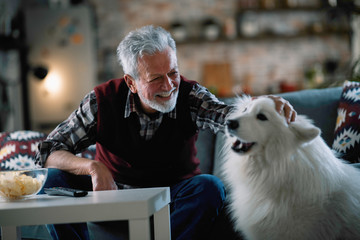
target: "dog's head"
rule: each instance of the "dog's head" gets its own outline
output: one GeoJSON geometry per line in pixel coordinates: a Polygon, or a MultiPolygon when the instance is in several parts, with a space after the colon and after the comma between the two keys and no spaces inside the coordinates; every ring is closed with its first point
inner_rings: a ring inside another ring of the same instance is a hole
{"type": "Polygon", "coordinates": [[[252,100],[249,96],[239,98],[235,105],[235,109],[230,115],[227,120],[226,133],[227,135],[235,138],[233,141],[231,149],[240,154],[249,154],[253,152],[264,150],[268,151],[270,150],[265,148],[279,148],[275,145],[289,146],[296,147],[301,144],[306,143],[314,139],[320,134],[320,130],[314,126],[311,122],[303,116],[298,116],[295,122],[287,124],[285,117],[276,111],[274,102],[271,98],[262,97],[252,100]]]}

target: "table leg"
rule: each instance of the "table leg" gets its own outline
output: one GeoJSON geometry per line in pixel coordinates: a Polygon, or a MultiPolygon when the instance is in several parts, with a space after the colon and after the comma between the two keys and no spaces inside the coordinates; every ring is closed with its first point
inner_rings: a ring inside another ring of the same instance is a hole
{"type": "Polygon", "coordinates": [[[170,240],[171,238],[170,219],[170,209],[169,205],[167,205],[164,207],[159,211],[155,213],[154,214],[154,229],[155,239],[158,240],[170,240]]]}
{"type": "Polygon", "coordinates": [[[21,227],[19,226],[1,226],[1,232],[2,236],[1,239],[4,240],[12,240],[16,239],[17,240],[21,240],[21,227]]]}
{"type": "Polygon", "coordinates": [[[132,240],[150,240],[151,236],[150,231],[150,222],[149,218],[145,219],[133,219],[129,220],[129,239],[132,240]]]}

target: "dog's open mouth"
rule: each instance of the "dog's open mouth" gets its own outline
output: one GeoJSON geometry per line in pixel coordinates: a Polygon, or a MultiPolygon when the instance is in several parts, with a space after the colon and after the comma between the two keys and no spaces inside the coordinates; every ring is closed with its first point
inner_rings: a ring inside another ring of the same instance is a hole
{"type": "Polygon", "coordinates": [[[236,152],[241,153],[245,153],[249,151],[255,144],[254,142],[250,143],[241,142],[241,141],[237,139],[233,144],[231,148],[236,152]]]}

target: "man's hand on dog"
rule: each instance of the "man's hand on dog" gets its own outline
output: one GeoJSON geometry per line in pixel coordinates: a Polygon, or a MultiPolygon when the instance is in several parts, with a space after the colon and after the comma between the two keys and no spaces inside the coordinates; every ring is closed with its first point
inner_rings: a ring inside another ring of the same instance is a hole
{"type": "Polygon", "coordinates": [[[283,98],[278,96],[272,95],[267,95],[263,97],[268,97],[272,99],[275,103],[276,109],[279,114],[285,113],[284,114],[284,115],[288,124],[291,122],[295,121],[297,114],[297,113],[289,102],[283,98]]]}

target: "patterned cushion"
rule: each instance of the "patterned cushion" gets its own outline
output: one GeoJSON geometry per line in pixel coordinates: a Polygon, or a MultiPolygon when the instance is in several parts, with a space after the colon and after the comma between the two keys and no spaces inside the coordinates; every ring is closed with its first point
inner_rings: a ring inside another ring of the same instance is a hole
{"type": "Polygon", "coordinates": [[[16,131],[12,132],[0,132],[0,170],[19,170],[35,168],[34,159],[37,148],[39,142],[46,138],[46,134],[40,132],[30,131],[16,131]]]}
{"type": "Polygon", "coordinates": [[[340,101],[338,108],[338,113],[335,130],[335,136],[332,148],[336,151],[339,152],[342,158],[352,163],[360,162],[360,82],[354,82],[346,81],[344,84],[342,93],[340,101]]]}
{"type": "MultiPolygon", "coordinates": [[[[31,169],[36,167],[34,162],[37,149],[39,143],[46,139],[47,135],[44,133],[33,131],[27,131],[23,131],[5,132],[0,132],[0,170],[18,170],[31,169]]],[[[96,149],[96,144],[89,146],[86,150],[81,153],[77,154],[77,156],[91,159],[95,159],[96,149]]]]}

